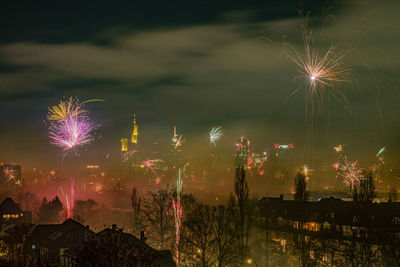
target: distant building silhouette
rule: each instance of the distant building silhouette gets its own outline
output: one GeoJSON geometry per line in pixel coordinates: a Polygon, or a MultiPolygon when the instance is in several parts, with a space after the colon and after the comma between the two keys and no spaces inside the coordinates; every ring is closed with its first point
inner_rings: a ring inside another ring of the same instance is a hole
{"type": "Polygon", "coordinates": [[[109,263],[117,264],[114,266],[175,266],[172,256],[171,251],[158,251],[146,244],[144,234],[141,234],[141,240],[130,234],[125,233],[114,225],[111,229],[107,228],[96,234],[87,227],[71,219],[67,219],[63,224],[50,224],[36,225],[26,243],[32,257],[36,258],[35,262],[39,265],[44,264],[68,266],[102,266],[105,259],[109,263]]]}
{"type": "Polygon", "coordinates": [[[397,266],[400,253],[398,249],[400,245],[400,203],[374,203],[370,201],[345,201],[335,198],[328,198],[315,202],[291,200],[284,200],[282,194],[280,198],[263,197],[258,203],[257,216],[258,226],[267,231],[267,244],[278,249],[284,262],[290,261],[287,251],[291,248],[292,257],[300,257],[302,266],[320,266],[317,264],[331,262],[332,266],[357,265],[367,262],[374,261],[384,264],[378,266],[397,266]]]}
{"type": "Polygon", "coordinates": [[[250,141],[248,138],[241,136],[243,137],[238,138],[235,145],[235,166],[242,166],[246,167],[247,166],[247,162],[250,154],[250,141]]]}
{"type": "Polygon", "coordinates": [[[18,204],[17,204],[9,197],[7,197],[0,205],[0,222],[3,224],[30,224],[32,220],[32,215],[30,211],[23,211],[18,204]]]}

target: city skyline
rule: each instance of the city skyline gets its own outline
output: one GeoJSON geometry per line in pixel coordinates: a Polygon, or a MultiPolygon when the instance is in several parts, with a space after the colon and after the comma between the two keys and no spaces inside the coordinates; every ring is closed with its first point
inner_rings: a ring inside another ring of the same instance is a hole
{"type": "Polygon", "coordinates": [[[400,109],[398,104],[400,96],[400,19],[400,1],[330,0],[251,0],[99,1],[64,2],[56,1],[6,1],[0,7],[0,204],[0,266],[200,266],[204,267],[283,266],[400,266],[400,109]]]}
{"type": "MultiPolygon", "coordinates": [[[[271,4],[256,3],[225,6],[221,3],[214,5],[221,7],[209,15],[209,6],[201,6],[198,17],[187,20],[186,16],[166,17],[159,21],[123,16],[119,18],[107,17],[107,23],[100,18],[88,17],[98,27],[92,28],[82,24],[82,30],[91,33],[87,36],[76,30],[89,7],[85,7],[78,13],[69,15],[57,24],[44,26],[40,21],[32,22],[30,17],[7,28],[7,33],[1,37],[0,53],[2,60],[0,79],[2,124],[0,161],[17,163],[29,167],[58,164],[60,152],[49,145],[45,120],[48,106],[54,105],[64,98],[77,97],[82,100],[98,98],[105,102],[90,103],[90,112],[97,127],[94,142],[80,153],[82,159],[100,161],[109,153],[113,156],[118,153],[121,137],[128,134],[132,114],[136,113],[139,117],[144,140],[169,140],[170,128],[176,124],[187,141],[187,148],[195,154],[207,154],[207,132],[218,124],[224,127],[224,136],[216,147],[223,153],[232,155],[235,137],[246,136],[261,148],[271,144],[294,142],[298,149],[305,146],[314,155],[307,155],[303,161],[311,161],[321,156],[330,157],[332,145],[347,144],[347,150],[366,165],[380,147],[386,146],[391,159],[398,162],[398,93],[396,76],[397,52],[390,44],[396,43],[395,12],[398,3],[394,2],[380,7],[375,3],[359,8],[361,3],[334,5],[329,13],[321,5],[291,3],[271,4]],[[314,36],[323,48],[331,45],[326,36],[339,48],[349,48],[352,52],[346,58],[346,64],[352,67],[357,77],[357,94],[345,90],[353,105],[351,114],[340,105],[331,105],[315,115],[314,133],[311,145],[305,113],[303,90],[287,98],[299,86],[295,80],[296,66],[288,60],[279,48],[284,34],[295,48],[301,49],[298,9],[311,12],[308,18],[314,36]],[[29,34],[16,34],[26,22],[31,22],[29,34]],[[369,16],[370,10],[378,10],[374,16],[369,16]],[[329,22],[330,15],[334,15],[336,22],[329,22]],[[362,23],[366,17],[369,24],[362,23]]],[[[19,11],[9,2],[9,12],[3,16],[3,20],[19,12],[25,14],[36,11],[43,16],[43,20],[55,18],[36,7],[31,11],[19,11]]],[[[151,8],[144,4],[136,12],[145,11],[151,8]]],[[[107,5],[99,3],[98,10],[104,10],[107,5]]],[[[170,4],[170,8],[179,7],[180,3],[170,4]]],[[[193,6],[187,6],[183,9],[193,10],[193,6]]]]}

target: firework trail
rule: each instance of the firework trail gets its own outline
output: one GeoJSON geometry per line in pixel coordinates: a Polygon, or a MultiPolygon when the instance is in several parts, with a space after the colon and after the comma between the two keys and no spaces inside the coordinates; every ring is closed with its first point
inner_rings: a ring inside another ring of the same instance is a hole
{"type": "Polygon", "coordinates": [[[378,152],[376,156],[377,162],[379,166],[385,164],[384,157],[383,153],[387,151],[386,148],[387,147],[382,147],[378,152]]]}
{"type": "Polygon", "coordinates": [[[379,157],[382,153],[386,151],[386,147],[382,147],[378,152],[376,156],[377,157],[379,157]]]}
{"type": "Polygon", "coordinates": [[[65,199],[65,203],[67,214],[67,219],[69,219],[73,217],[74,202],[75,196],[75,192],[74,188],[75,182],[73,178],[71,178],[71,184],[70,191],[70,195],[67,194],[69,193],[64,192],[63,188],[60,186],[59,185],[60,192],[61,190],[62,195],[65,199]]]}
{"type": "Polygon", "coordinates": [[[172,198],[172,203],[174,211],[175,230],[176,232],[176,259],[178,265],[179,263],[179,254],[180,234],[180,230],[182,222],[182,217],[183,209],[181,205],[181,194],[183,182],[181,178],[181,170],[180,168],[178,172],[177,189],[177,193],[176,200],[172,198]]]}
{"type": "Polygon", "coordinates": [[[182,145],[182,137],[184,136],[180,135],[177,140],[176,142],[175,149],[175,150],[182,145]]]}
{"type": "Polygon", "coordinates": [[[67,218],[72,218],[73,216],[74,205],[75,197],[75,188],[74,190],[75,185],[75,181],[71,176],[70,193],[70,217],[67,218]]]}
{"type": "Polygon", "coordinates": [[[344,165],[340,167],[343,172],[342,175],[344,179],[343,183],[348,186],[351,190],[360,183],[361,179],[363,178],[362,169],[357,167],[358,160],[353,162],[349,161],[345,157],[344,164],[344,165]]]}
{"type": "Polygon", "coordinates": [[[267,157],[264,157],[264,158],[260,164],[258,170],[258,172],[261,176],[263,173],[263,171],[261,169],[264,163],[267,159],[267,157]]]}
{"type": "Polygon", "coordinates": [[[247,165],[246,165],[252,178],[254,178],[254,176],[252,170],[255,166],[255,162],[252,156],[250,155],[247,160],[247,165]]]}
{"type": "Polygon", "coordinates": [[[50,127],[50,132],[49,136],[51,140],[51,144],[53,144],[62,148],[66,151],[80,147],[85,145],[91,143],[93,139],[92,136],[93,127],[91,122],[87,119],[89,118],[80,117],[76,114],[74,115],[70,114],[61,122],[50,127]]]}
{"type": "Polygon", "coordinates": [[[209,133],[209,136],[210,144],[214,144],[216,147],[216,141],[220,139],[223,135],[222,126],[217,126],[219,127],[213,127],[209,133]]]}

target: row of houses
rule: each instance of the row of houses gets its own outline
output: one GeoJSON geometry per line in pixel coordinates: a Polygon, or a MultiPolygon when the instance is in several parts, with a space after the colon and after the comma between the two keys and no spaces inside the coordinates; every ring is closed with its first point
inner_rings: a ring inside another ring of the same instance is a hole
{"type": "Polygon", "coordinates": [[[69,219],[60,224],[45,224],[33,225],[31,221],[31,216],[29,212],[22,211],[19,205],[14,202],[11,198],[6,198],[0,205],[0,214],[2,230],[2,235],[0,239],[6,249],[0,255],[1,264],[8,263],[23,265],[36,265],[38,266],[50,264],[68,266],[176,266],[173,260],[171,252],[167,250],[162,251],[154,249],[146,243],[146,239],[143,232],[141,232],[141,237],[137,238],[114,225],[110,228],[106,228],[98,233],[93,232],[89,227],[81,224],[73,219],[69,219]]]}
{"type": "Polygon", "coordinates": [[[284,200],[282,196],[278,198],[265,197],[259,200],[255,215],[255,220],[260,228],[266,231],[263,239],[266,246],[266,261],[281,266],[329,266],[400,266],[400,206],[399,202],[374,203],[370,201],[345,201],[335,198],[327,198],[316,201],[306,201],[284,200]]]}
{"type": "Polygon", "coordinates": [[[261,223],[263,221],[272,227],[278,228],[282,230],[293,231],[303,230],[311,233],[309,234],[322,232],[334,236],[351,236],[355,227],[362,229],[368,229],[375,232],[384,232],[390,235],[392,238],[400,240],[400,202],[388,202],[380,203],[356,201],[344,201],[340,199],[331,197],[315,201],[307,201],[285,200],[280,196],[279,198],[263,197],[258,204],[258,217],[261,223]]]}

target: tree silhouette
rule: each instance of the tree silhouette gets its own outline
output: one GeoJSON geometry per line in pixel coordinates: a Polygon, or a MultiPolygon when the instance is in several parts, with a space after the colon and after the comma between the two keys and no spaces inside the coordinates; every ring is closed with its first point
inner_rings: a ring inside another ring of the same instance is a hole
{"type": "Polygon", "coordinates": [[[295,179],[294,183],[295,189],[295,197],[294,195],[295,200],[304,201],[306,201],[308,198],[308,191],[307,193],[306,187],[307,183],[306,182],[306,178],[303,172],[299,171],[296,176],[295,179]]]}
{"type": "Polygon", "coordinates": [[[216,260],[215,253],[215,237],[213,234],[213,226],[216,214],[216,210],[209,206],[199,205],[191,213],[187,215],[182,233],[182,240],[184,244],[182,248],[183,254],[182,261],[191,266],[200,266],[204,267],[209,266],[213,266],[216,260]]]}
{"type": "Polygon", "coordinates": [[[142,211],[142,199],[136,187],[134,187],[132,188],[131,199],[131,205],[133,212],[133,225],[134,231],[141,230],[140,228],[142,227],[141,215],[142,211]]]}
{"type": "Polygon", "coordinates": [[[168,188],[164,189],[162,187],[159,191],[155,192],[150,191],[146,193],[144,200],[143,207],[143,213],[144,217],[148,235],[149,235],[149,240],[154,240],[159,249],[166,249],[166,241],[172,240],[173,227],[174,221],[172,206],[172,194],[168,190],[168,188]]]}
{"type": "Polygon", "coordinates": [[[244,261],[246,255],[247,239],[247,232],[248,234],[247,227],[248,227],[247,220],[247,214],[249,194],[248,186],[245,175],[245,170],[243,165],[241,166],[237,166],[235,175],[234,192],[236,203],[235,203],[238,210],[239,220],[239,248],[241,257],[241,261],[244,261]]]}
{"type": "Polygon", "coordinates": [[[218,267],[228,266],[236,260],[238,255],[237,250],[237,235],[235,235],[234,219],[237,214],[236,210],[231,208],[227,208],[221,205],[217,207],[213,207],[215,217],[212,223],[212,233],[214,237],[216,250],[217,259],[218,267]]]}
{"type": "Polygon", "coordinates": [[[63,205],[57,195],[54,199],[49,202],[48,202],[46,198],[44,197],[41,205],[39,209],[38,218],[39,216],[38,222],[41,223],[52,224],[59,223],[60,219],[61,212],[64,210],[63,205]]]}

